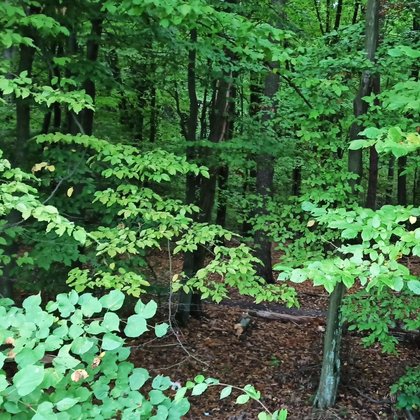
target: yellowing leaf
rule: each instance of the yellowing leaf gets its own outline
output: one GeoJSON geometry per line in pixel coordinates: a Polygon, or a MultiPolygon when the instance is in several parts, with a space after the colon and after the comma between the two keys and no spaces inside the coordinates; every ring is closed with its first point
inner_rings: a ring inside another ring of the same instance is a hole
{"type": "Polygon", "coordinates": [[[307,223],[307,227],[311,227],[314,226],[315,222],[314,220],[309,220],[307,223]]]}
{"type": "Polygon", "coordinates": [[[41,162],[36,164],[32,167],[32,173],[38,172],[39,171],[45,167],[49,166],[47,162],[41,162]]]}
{"type": "Polygon", "coordinates": [[[53,172],[55,171],[55,166],[53,165],[47,165],[46,168],[48,171],[53,172]]]}
{"type": "Polygon", "coordinates": [[[66,195],[69,197],[71,197],[74,191],[74,189],[75,188],[71,187],[67,189],[66,195]]]}
{"type": "Polygon", "coordinates": [[[417,220],[417,217],[415,216],[410,216],[409,219],[410,224],[415,224],[417,220]]]}
{"type": "Polygon", "coordinates": [[[109,264],[109,268],[113,270],[115,267],[115,263],[113,262],[109,264]]]}

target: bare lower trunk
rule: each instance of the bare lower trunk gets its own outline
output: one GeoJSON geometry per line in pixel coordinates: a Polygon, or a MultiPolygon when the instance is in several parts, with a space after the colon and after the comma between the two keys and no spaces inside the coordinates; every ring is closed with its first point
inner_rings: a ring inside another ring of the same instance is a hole
{"type": "Polygon", "coordinates": [[[407,158],[408,157],[404,156],[398,159],[398,169],[397,192],[397,201],[398,205],[407,205],[407,178],[406,174],[402,173],[405,171],[407,163],[407,158]]]}
{"type": "Polygon", "coordinates": [[[323,357],[321,375],[314,403],[316,407],[323,409],[333,406],[335,403],[340,377],[340,351],[342,332],[342,326],[340,318],[340,311],[343,295],[344,297],[345,287],[343,283],[338,283],[330,296],[329,301],[326,330],[324,337],[323,357]]]}

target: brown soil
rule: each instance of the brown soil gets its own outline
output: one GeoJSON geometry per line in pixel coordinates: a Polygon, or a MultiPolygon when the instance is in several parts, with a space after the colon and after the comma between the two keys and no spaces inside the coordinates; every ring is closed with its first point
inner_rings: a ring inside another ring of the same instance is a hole
{"type": "MultiPolygon", "coordinates": [[[[309,314],[315,316],[302,324],[269,320],[253,317],[251,326],[245,334],[239,338],[235,334],[234,326],[247,308],[258,309],[250,300],[234,293],[232,299],[219,305],[208,302],[204,303],[205,317],[201,319],[192,319],[188,327],[184,329],[175,328],[169,335],[161,339],[150,341],[151,337],[142,337],[142,342],[132,342],[132,359],[136,365],[148,368],[152,375],[163,374],[182,384],[198,374],[219,379],[223,383],[241,386],[252,383],[263,395],[262,402],[273,411],[280,408],[287,408],[290,419],[391,419],[404,418],[403,413],[396,411],[388,389],[404,372],[406,367],[420,364],[420,353],[414,344],[409,342],[401,343],[398,355],[383,355],[378,347],[364,349],[357,334],[346,333],[343,338],[342,353],[342,380],[335,408],[322,413],[312,410],[312,401],[320,374],[325,313],[328,297],[324,290],[306,283],[297,285],[301,306],[298,311],[290,311],[278,304],[268,304],[263,307],[274,312],[309,314]]],[[[220,387],[212,387],[201,396],[190,398],[191,409],[185,419],[256,419],[261,407],[255,402],[236,406],[234,393],[228,398],[219,400],[220,387]]],[[[170,278],[163,260],[154,260],[153,264],[158,278],[170,278]]],[[[162,297],[158,321],[168,320],[168,305],[162,297]]],[[[173,260],[173,272],[180,272],[181,260],[173,260]]]]}

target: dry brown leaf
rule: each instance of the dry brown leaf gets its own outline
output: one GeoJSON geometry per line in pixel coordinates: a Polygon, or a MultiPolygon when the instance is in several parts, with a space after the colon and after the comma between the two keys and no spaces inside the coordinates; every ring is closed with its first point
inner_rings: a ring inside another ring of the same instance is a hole
{"type": "Polygon", "coordinates": [[[72,373],[71,378],[73,382],[78,382],[83,379],[85,379],[90,376],[88,374],[85,369],[77,369],[72,373]]]}
{"type": "Polygon", "coordinates": [[[12,337],[7,337],[5,340],[5,344],[11,345],[14,346],[15,344],[15,339],[12,337]]]}

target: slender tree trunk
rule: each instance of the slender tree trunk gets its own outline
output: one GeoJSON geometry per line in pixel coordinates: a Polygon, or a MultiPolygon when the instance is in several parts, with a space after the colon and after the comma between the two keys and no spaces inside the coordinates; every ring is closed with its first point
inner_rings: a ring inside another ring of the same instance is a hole
{"type": "Polygon", "coordinates": [[[314,5],[316,14],[320,29],[321,35],[323,35],[325,34],[324,30],[320,13],[319,7],[318,0],[312,0],[314,1],[314,5]]]}
{"type": "Polygon", "coordinates": [[[328,34],[330,31],[331,30],[330,25],[331,18],[330,17],[331,6],[331,2],[330,0],[326,0],[326,27],[325,32],[328,34]]]}
{"type": "Polygon", "coordinates": [[[343,0],[338,0],[337,5],[336,15],[335,16],[334,29],[335,31],[339,30],[342,13],[343,0]]]}
{"type": "MultiPolygon", "coordinates": [[[[336,286],[330,297],[327,319],[327,324],[324,339],[324,347],[322,367],[320,380],[314,404],[319,408],[325,409],[334,405],[340,380],[340,348],[342,332],[342,327],[340,318],[342,298],[345,292],[345,288],[344,284],[340,282],[336,286]]],[[[367,55],[369,60],[373,61],[375,56],[378,41],[379,29],[379,0],[368,0],[366,14],[366,26],[365,33],[366,41],[365,46],[367,55]]],[[[360,88],[354,103],[354,111],[356,118],[367,112],[368,108],[362,97],[370,94],[372,84],[371,75],[368,73],[364,73],[360,83],[360,88]]],[[[362,169],[362,157],[361,153],[352,153],[362,151],[349,151],[348,164],[348,170],[359,177],[351,182],[353,190],[360,180],[362,169]]],[[[350,139],[352,140],[358,137],[361,126],[355,122],[350,129],[350,139]]]]}
{"type": "MultiPolygon", "coordinates": [[[[103,19],[102,17],[96,18],[91,21],[91,25],[92,25],[90,37],[87,43],[87,59],[92,65],[92,67],[98,58],[100,41],[102,30],[103,19]]],[[[92,135],[93,129],[94,111],[90,109],[86,109],[82,111],[82,126],[85,134],[92,135]]],[[[96,87],[93,78],[88,78],[84,84],[84,88],[86,92],[94,101],[96,94],[96,87]]]]}
{"type": "MultiPolygon", "coordinates": [[[[69,133],[67,134],[75,135],[80,132],[79,127],[75,120],[77,118],[71,110],[67,110],[66,114],[65,127],[63,131],[69,133]]],[[[73,28],[68,39],[67,45],[68,55],[71,56],[77,53],[78,49],[77,38],[77,33],[75,28],[73,28]]],[[[67,78],[71,78],[73,76],[71,70],[67,67],[65,74],[67,78]]]]}
{"type": "Polygon", "coordinates": [[[369,151],[370,155],[369,156],[369,170],[368,187],[366,201],[366,207],[376,210],[376,204],[378,184],[378,162],[379,158],[378,153],[375,148],[376,147],[371,147],[369,151]]]}
{"type": "MultiPolygon", "coordinates": [[[[190,33],[190,39],[192,46],[188,54],[187,83],[189,102],[189,110],[187,122],[181,121],[181,127],[187,141],[186,152],[186,157],[189,162],[193,162],[196,156],[195,142],[197,133],[199,108],[196,87],[196,52],[195,45],[197,42],[197,30],[193,29],[190,33]]],[[[178,308],[175,317],[178,323],[182,326],[187,325],[188,320],[192,307],[193,294],[181,290],[178,303],[178,308]]],[[[197,184],[198,178],[192,174],[187,174],[186,179],[186,204],[196,203],[198,186],[197,184]]],[[[189,252],[184,254],[183,271],[187,280],[195,275],[196,259],[193,252],[189,252]]],[[[198,298],[194,298],[194,309],[199,311],[200,307],[196,307],[198,298]]]]}
{"type": "Polygon", "coordinates": [[[292,195],[295,196],[299,196],[301,191],[302,173],[302,168],[300,164],[297,164],[293,170],[292,173],[292,195]]]}
{"type": "Polygon", "coordinates": [[[406,174],[403,174],[406,168],[407,162],[407,158],[408,157],[405,156],[398,158],[398,168],[397,191],[397,204],[399,205],[403,205],[403,206],[407,205],[407,178],[406,174]]]}
{"type": "Polygon", "coordinates": [[[218,206],[216,218],[216,224],[220,225],[225,227],[226,223],[227,205],[227,199],[226,194],[229,175],[229,168],[227,165],[223,165],[219,170],[218,185],[218,206]]]}
{"type": "Polygon", "coordinates": [[[387,183],[386,191],[385,204],[392,204],[393,200],[394,180],[394,174],[395,158],[392,154],[389,158],[388,164],[387,183]]]}
{"type": "Polygon", "coordinates": [[[156,140],[158,125],[158,117],[157,100],[157,96],[156,87],[153,86],[151,89],[150,110],[150,124],[149,141],[153,144],[156,140]]]}
{"type": "MultiPolygon", "coordinates": [[[[273,194],[274,165],[275,161],[273,154],[264,153],[257,156],[256,161],[256,190],[257,194],[262,200],[261,205],[257,206],[255,213],[256,216],[263,217],[268,214],[268,206],[273,194]]],[[[263,263],[256,266],[257,274],[263,278],[268,283],[274,283],[272,271],[272,261],[271,248],[272,244],[270,239],[266,232],[262,230],[257,230],[254,236],[255,256],[263,263]]],[[[272,69],[265,79],[264,86],[264,96],[270,101],[269,106],[263,113],[263,124],[269,125],[276,110],[275,96],[279,88],[279,80],[278,69],[276,65],[272,65],[272,69]]]]}
{"type": "MultiPolygon", "coordinates": [[[[22,167],[25,163],[27,141],[30,136],[30,98],[21,99],[23,98],[16,98],[16,141],[12,163],[16,166],[22,167]]],[[[29,77],[31,76],[33,62],[35,53],[35,48],[23,45],[20,48],[20,56],[18,70],[18,75],[22,72],[26,71],[29,77]]]]}
{"type": "Polygon", "coordinates": [[[417,167],[414,174],[413,189],[413,204],[415,207],[420,206],[420,176],[418,168],[417,167]]]}
{"type": "MultiPolygon", "coordinates": [[[[210,223],[215,200],[216,186],[219,172],[219,168],[215,161],[212,149],[196,150],[187,146],[187,157],[190,161],[196,153],[198,159],[206,162],[209,167],[209,178],[201,177],[187,177],[187,200],[193,200],[201,210],[196,220],[199,222],[210,223]]],[[[216,143],[223,141],[226,137],[228,126],[230,111],[232,88],[231,82],[232,74],[227,76],[215,81],[209,120],[209,141],[216,143]]],[[[195,80],[195,50],[191,50],[189,59],[188,82],[188,89],[190,100],[190,108],[188,128],[182,131],[192,134],[187,139],[195,139],[198,123],[198,105],[195,80]]],[[[181,292],[176,318],[180,325],[186,325],[189,315],[197,317],[202,316],[201,298],[199,293],[187,293],[181,292]]],[[[184,255],[184,272],[187,278],[194,276],[197,271],[204,266],[206,253],[204,247],[200,247],[195,251],[184,255]]],[[[196,41],[196,33],[194,29],[191,33],[191,38],[196,41]]]]}
{"type": "Polygon", "coordinates": [[[352,19],[352,23],[353,25],[357,23],[358,14],[360,6],[360,0],[355,0],[353,14],[352,19]]]}
{"type": "Polygon", "coordinates": [[[314,403],[318,408],[325,409],[333,406],[335,403],[340,377],[340,352],[342,333],[342,325],[340,317],[341,304],[345,291],[345,286],[340,281],[334,289],[329,299],[329,303],[327,317],[327,324],[324,339],[322,370],[319,384],[314,403]]]}

